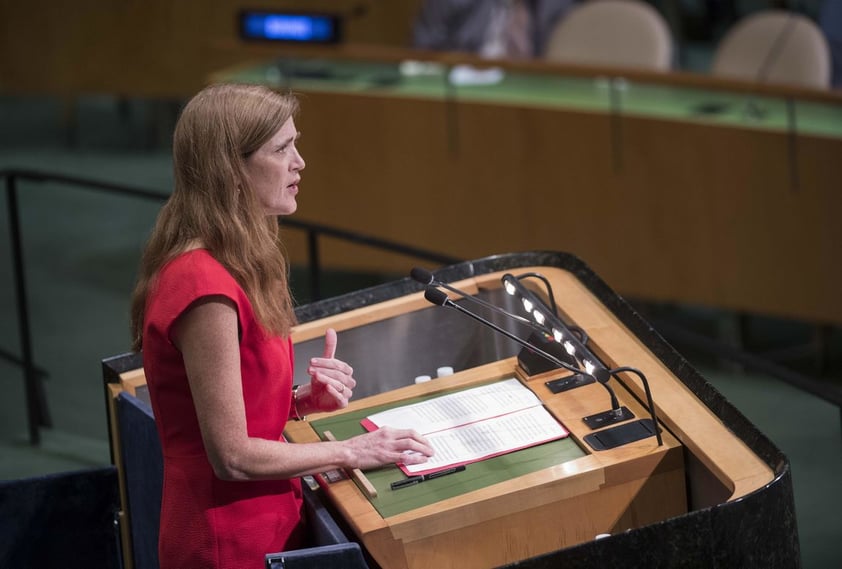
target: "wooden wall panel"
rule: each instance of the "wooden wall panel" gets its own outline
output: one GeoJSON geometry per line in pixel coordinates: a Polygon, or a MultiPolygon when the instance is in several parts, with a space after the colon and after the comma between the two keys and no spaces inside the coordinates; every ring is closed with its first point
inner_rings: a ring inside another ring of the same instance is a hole
{"type": "Polygon", "coordinates": [[[347,42],[406,47],[411,39],[411,25],[421,0],[391,0],[387,2],[372,0],[256,0],[244,3],[240,0],[177,0],[79,0],[69,3],[41,0],[15,2],[3,0],[0,8],[0,92],[76,95],[87,93],[104,93],[130,96],[187,97],[203,86],[210,73],[222,67],[260,57],[264,58],[283,51],[283,45],[246,43],[238,39],[236,16],[242,7],[257,9],[311,11],[352,14],[347,21],[345,38],[347,42]]]}

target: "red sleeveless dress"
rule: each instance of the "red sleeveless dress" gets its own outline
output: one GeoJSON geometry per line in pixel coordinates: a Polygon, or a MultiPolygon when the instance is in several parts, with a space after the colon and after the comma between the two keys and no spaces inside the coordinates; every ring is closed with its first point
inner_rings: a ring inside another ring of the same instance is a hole
{"type": "Polygon", "coordinates": [[[144,322],[143,353],[144,367],[164,459],[164,479],[159,540],[160,569],[233,568],[264,568],[264,554],[302,547],[303,535],[302,506],[300,480],[237,482],[220,480],[215,476],[206,454],[181,354],[170,340],[173,324],[196,300],[209,295],[221,295],[235,302],[239,318],[242,386],[249,436],[280,441],[290,411],[293,368],[293,352],[290,340],[267,335],[255,318],[250,301],[231,275],[204,249],[183,253],[163,267],[148,297],[144,322]]]}

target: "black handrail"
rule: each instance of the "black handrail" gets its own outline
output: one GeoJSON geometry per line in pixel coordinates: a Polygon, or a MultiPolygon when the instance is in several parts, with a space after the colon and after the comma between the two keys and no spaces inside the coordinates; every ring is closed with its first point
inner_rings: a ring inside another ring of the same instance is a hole
{"type": "MultiPolygon", "coordinates": [[[[0,175],[5,181],[13,261],[13,269],[21,350],[20,359],[0,349],[0,356],[22,366],[24,370],[29,435],[31,445],[40,444],[39,428],[53,426],[42,382],[45,372],[36,366],[32,352],[32,342],[24,264],[19,210],[17,181],[53,182],[137,198],[164,202],[170,195],[166,193],[74,176],[23,169],[1,169],[0,175]]],[[[311,299],[321,300],[321,280],[322,270],[319,252],[319,237],[325,236],[419,259],[440,265],[452,265],[462,260],[454,257],[352,231],[300,220],[284,218],[283,226],[307,232],[308,264],[309,268],[311,299]]]]}

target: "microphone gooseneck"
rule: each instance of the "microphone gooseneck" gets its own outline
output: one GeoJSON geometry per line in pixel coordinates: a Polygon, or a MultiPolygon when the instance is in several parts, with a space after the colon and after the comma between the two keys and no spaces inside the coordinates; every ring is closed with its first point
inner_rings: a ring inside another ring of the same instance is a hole
{"type": "Polygon", "coordinates": [[[611,401],[611,408],[616,411],[620,409],[620,405],[617,396],[613,389],[608,383],[612,373],[608,370],[604,368],[596,368],[592,375],[598,383],[604,387],[609,393],[611,401]]]}
{"type": "Polygon", "coordinates": [[[651,390],[647,379],[643,373],[638,369],[627,366],[622,366],[609,371],[608,372],[609,374],[613,374],[621,372],[629,372],[638,376],[643,384],[651,419],[655,429],[656,438],[659,446],[663,444],[662,436],[658,427],[658,421],[653,399],[651,394],[651,390]]]}
{"type": "Polygon", "coordinates": [[[559,367],[575,373],[580,373],[589,374],[565,362],[491,322],[479,315],[463,307],[449,299],[446,293],[445,293],[434,285],[428,285],[425,290],[425,299],[435,305],[453,308],[458,311],[516,342],[522,346],[538,354],[559,367]]]}

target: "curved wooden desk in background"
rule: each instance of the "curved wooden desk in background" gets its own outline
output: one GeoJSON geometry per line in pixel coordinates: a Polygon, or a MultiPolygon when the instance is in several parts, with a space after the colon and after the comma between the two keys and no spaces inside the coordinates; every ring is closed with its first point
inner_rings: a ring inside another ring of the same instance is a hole
{"type": "MultiPolygon", "coordinates": [[[[827,323],[842,323],[842,301],[836,291],[842,272],[837,252],[842,243],[842,225],[834,219],[842,207],[838,162],[842,152],[842,96],[836,93],[749,84],[684,73],[661,74],[532,63],[506,65],[503,81],[492,85],[454,85],[446,80],[448,70],[461,63],[488,64],[462,56],[348,48],[334,51],[291,51],[287,57],[218,72],[209,79],[262,83],[300,93],[303,111],[297,123],[303,134],[301,148],[308,165],[299,199],[301,217],[423,247],[463,258],[475,258],[502,250],[567,250],[587,259],[622,294],[639,299],[691,303],[827,323]],[[426,75],[408,76],[400,72],[400,61],[414,57],[439,65],[426,75]]],[[[328,266],[390,269],[401,273],[404,260],[325,243],[321,257],[328,266]]]]}
{"type": "MultiPolygon", "coordinates": [[[[301,126],[306,135],[302,145],[310,166],[302,184],[301,216],[472,259],[501,250],[564,249],[586,258],[622,293],[642,299],[688,302],[833,324],[842,323],[842,301],[835,292],[842,273],[835,253],[842,243],[837,160],[842,156],[842,95],[743,83],[684,73],[658,74],[533,63],[501,64],[509,73],[501,86],[451,88],[439,74],[424,86],[395,72],[400,60],[421,59],[446,65],[487,64],[464,55],[421,53],[389,46],[407,45],[420,1],[290,0],[272,2],[271,8],[315,10],[348,14],[346,45],[328,51],[239,41],[236,24],[242,2],[185,0],[175,6],[161,0],[103,8],[98,0],[79,0],[71,8],[37,0],[0,5],[5,34],[0,37],[0,89],[5,93],[44,93],[72,97],[82,94],[183,98],[193,94],[213,71],[235,63],[240,67],[214,74],[213,79],[257,81],[291,87],[305,94],[301,126]],[[279,79],[277,65],[263,63],[246,70],[240,62],[283,56],[321,62],[322,77],[279,79]],[[356,60],[380,66],[369,76],[324,73],[356,60]],[[614,89],[608,78],[626,78],[626,88],[614,89]],[[555,85],[540,97],[544,79],[555,85]]],[[[396,268],[395,259],[379,256],[359,260],[357,251],[329,245],[322,255],[328,264],[396,268]]]]}

